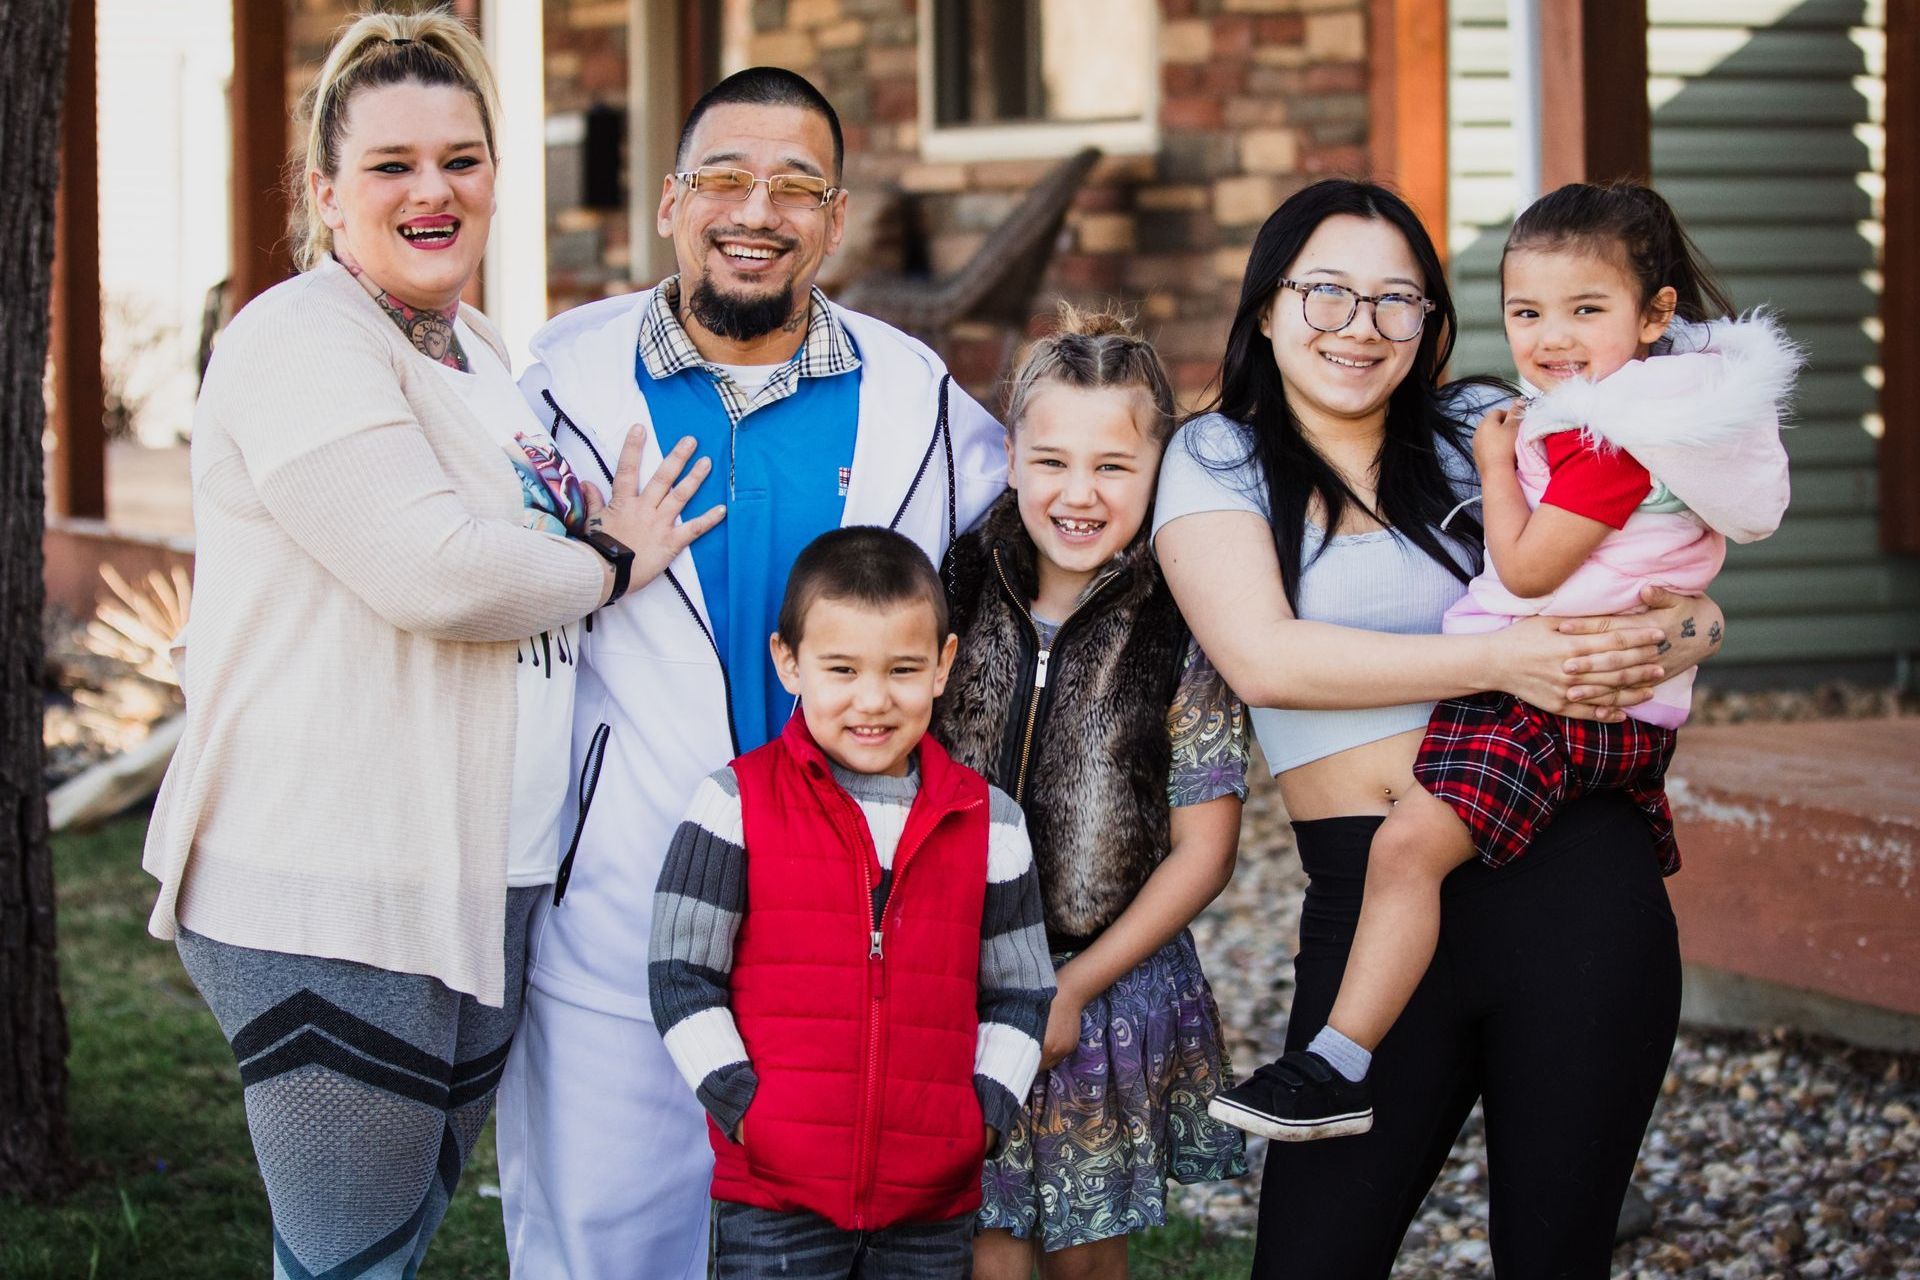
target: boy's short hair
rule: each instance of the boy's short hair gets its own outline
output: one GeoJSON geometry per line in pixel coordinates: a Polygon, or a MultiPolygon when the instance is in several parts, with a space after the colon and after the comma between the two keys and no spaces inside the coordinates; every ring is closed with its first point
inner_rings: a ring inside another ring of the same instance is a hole
{"type": "Polygon", "coordinates": [[[840,600],[876,610],[925,602],[933,611],[937,645],[943,643],[949,631],[949,610],[945,593],[934,566],[914,541],[892,530],[876,526],[851,526],[823,533],[803,549],[790,572],[778,617],[777,634],[784,645],[797,651],[803,635],[805,614],[820,599],[840,600]]]}

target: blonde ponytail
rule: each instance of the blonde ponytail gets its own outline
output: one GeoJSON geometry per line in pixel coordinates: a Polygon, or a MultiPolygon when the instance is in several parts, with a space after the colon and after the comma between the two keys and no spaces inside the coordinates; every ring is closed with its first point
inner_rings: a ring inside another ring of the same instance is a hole
{"type": "Polygon", "coordinates": [[[1010,432],[1016,431],[1034,395],[1044,386],[1056,383],[1083,389],[1138,389],[1153,411],[1152,438],[1162,443],[1171,432],[1175,404],[1170,379],[1161,358],[1124,312],[1112,307],[1094,311],[1082,310],[1063,300],[1058,304],[1054,331],[1028,345],[1012,376],[1007,397],[1006,423],[1010,432]]]}
{"type": "Polygon", "coordinates": [[[294,260],[300,270],[309,270],[332,250],[332,233],[320,217],[307,176],[313,170],[335,175],[341,162],[340,148],[352,99],[362,89],[406,83],[460,87],[472,97],[480,115],[489,155],[497,160],[495,123],[500,111],[496,83],[478,38],[459,20],[443,9],[417,14],[370,13],[358,16],[336,41],[302,109],[307,133],[304,163],[292,177],[297,187],[290,226],[294,260]]]}

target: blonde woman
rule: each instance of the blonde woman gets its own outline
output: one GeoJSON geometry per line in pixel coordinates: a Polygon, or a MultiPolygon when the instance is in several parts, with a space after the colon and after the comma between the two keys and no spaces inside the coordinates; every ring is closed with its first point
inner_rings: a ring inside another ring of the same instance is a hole
{"type": "Polygon", "coordinates": [[[364,16],[338,39],[314,89],[296,241],[302,273],[252,301],[229,326],[208,372],[196,418],[192,457],[198,562],[196,608],[184,661],[189,726],[153,813],[144,864],[162,885],[149,927],[177,948],[234,1049],[273,1219],[275,1276],[397,1277],[415,1274],[487,1113],[519,1014],[528,916],[556,874],[555,826],[566,803],[575,657],[581,617],[646,582],[722,514],[675,523],[707,464],[672,486],[693,451],[685,440],[644,488],[636,484],[639,437],[628,440],[609,505],[579,483],[517,391],[491,327],[459,299],[482,260],[494,205],[496,93],[476,39],[452,17],[364,16]]]}

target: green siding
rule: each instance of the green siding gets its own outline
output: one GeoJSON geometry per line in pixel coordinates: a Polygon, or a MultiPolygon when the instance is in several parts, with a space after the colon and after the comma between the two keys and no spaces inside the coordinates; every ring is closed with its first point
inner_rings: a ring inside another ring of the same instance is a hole
{"type": "MultiPolygon", "coordinates": [[[[1731,619],[1725,661],[1776,663],[1894,657],[1920,649],[1920,562],[1880,552],[1877,534],[1877,414],[1883,4],[1875,0],[1649,0],[1653,175],[1740,307],[1773,306],[1810,355],[1786,440],[1794,469],[1794,502],[1780,533],[1764,543],[1734,548],[1715,592],[1731,619]]],[[[1451,251],[1461,331],[1454,370],[1512,372],[1499,325],[1497,261],[1513,211],[1513,140],[1505,0],[1455,0],[1451,7],[1451,251]]]]}

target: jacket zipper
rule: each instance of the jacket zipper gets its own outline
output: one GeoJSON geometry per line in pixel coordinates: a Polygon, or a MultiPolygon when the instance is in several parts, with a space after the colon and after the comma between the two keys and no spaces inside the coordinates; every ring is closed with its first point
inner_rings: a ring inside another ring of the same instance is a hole
{"type": "Polygon", "coordinates": [[[1030,698],[1014,785],[1010,794],[1016,803],[1022,803],[1036,729],[1047,692],[1052,649],[1059,647],[1072,621],[1084,611],[1087,604],[1119,575],[1112,575],[1095,585],[1056,630],[1051,646],[1041,647],[1039,628],[1029,609],[1008,578],[996,547],[992,554],[996,575],[1009,598],[1033,632],[1037,655],[1033,690],[1030,698]]]}
{"type": "Polygon", "coordinates": [[[884,921],[893,896],[897,894],[910,858],[948,817],[977,808],[978,801],[941,813],[912,845],[896,848],[892,880],[880,905],[874,907],[872,869],[878,854],[871,850],[871,836],[857,804],[841,790],[841,796],[852,820],[852,832],[868,831],[868,840],[855,842],[864,856],[860,860],[863,909],[870,915],[871,928],[868,932],[868,982],[869,992],[862,1110],[855,1123],[858,1155],[855,1172],[853,1216],[854,1229],[865,1230],[865,1208],[877,1162],[879,1130],[877,1115],[879,1101],[882,1007],[885,995],[884,921]]]}
{"type": "Polygon", "coordinates": [[[554,906],[560,905],[570,881],[576,855],[596,792],[610,735],[610,724],[601,721],[591,736],[578,784],[577,794],[579,810],[567,850],[556,872],[552,902],[554,906]]]}
{"type": "MultiPolygon", "coordinates": [[[[675,574],[669,567],[663,573],[700,630],[714,655],[722,676],[729,736],[733,757],[742,754],[732,701],[730,675],[714,636],[675,574]]],[[[594,442],[561,408],[549,390],[542,390],[542,397],[554,412],[556,427],[563,425],[574,433],[588,449],[602,473],[611,491],[614,477],[594,442]]],[[[592,614],[586,620],[586,630],[592,631],[592,614]]]]}

